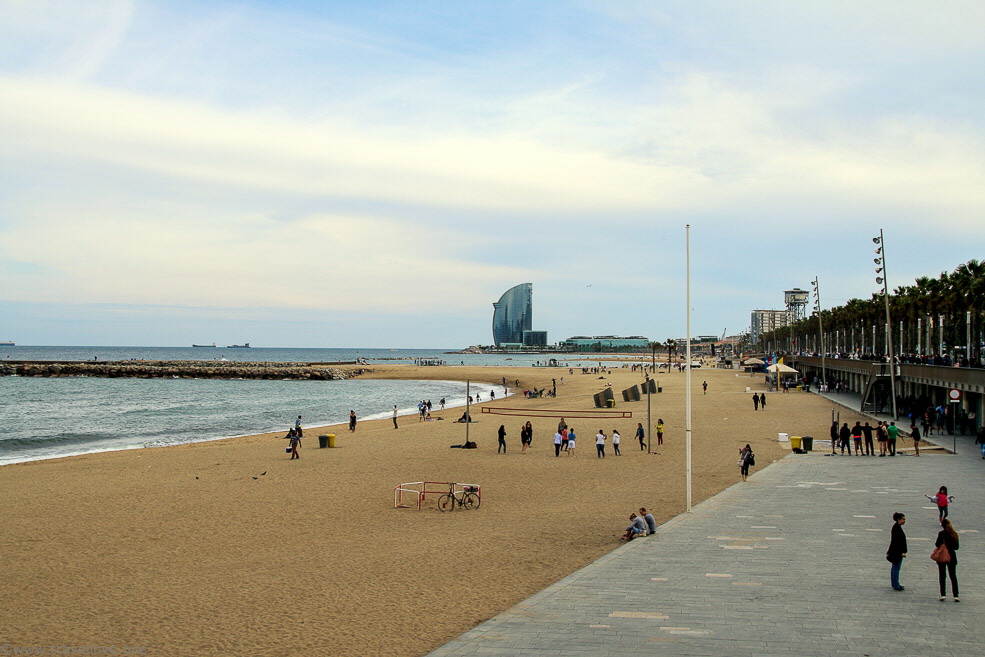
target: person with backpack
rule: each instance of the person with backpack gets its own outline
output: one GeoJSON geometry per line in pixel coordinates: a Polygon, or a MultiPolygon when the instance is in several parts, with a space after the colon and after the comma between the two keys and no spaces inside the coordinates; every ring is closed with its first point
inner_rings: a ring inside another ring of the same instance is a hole
{"type": "Polygon", "coordinates": [[[755,466],[755,456],[750,444],[746,444],[746,446],[739,451],[739,459],[738,463],[740,467],[740,472],[742,477],[742,481],[746,481],[748,476],[750,466],[755,466]]]}

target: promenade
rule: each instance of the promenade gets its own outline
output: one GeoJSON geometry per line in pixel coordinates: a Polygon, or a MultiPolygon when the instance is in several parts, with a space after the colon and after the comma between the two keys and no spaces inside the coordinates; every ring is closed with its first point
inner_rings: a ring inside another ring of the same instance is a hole
{"type": "MultiPolygon", "coordinates": [[[[904,656],[965,657],[985,653],[985,507],[980,503],[985,464],[971,436],[957,436],[957,454],[930,451],[918,457],[832,456],[828,442],[816,440],[813,454],[788,456],[766,468],[755,468],[748,482],[737,484],[662,525],[654,535],[631,542],[430,653],[430,657],[473,656],[621,656],[631,654],[671,656],[846,656],[904,656]],[[956,498],[949,515],[961,537],[957,568],[962,602],[954,603],[950,590],[946,602],[939,601],[937,565],[928,558],[939,527],[936,506],[925,497],[945,484],[956,498]],[[900,575],[905,592],[891,590],[886,555],[894,511],[905,512],[909,551],[900,575]]],[[[556,552],[563,559],[565,538],[578,527],[558,527],[556,552]]],[[[856,396],[832,395],[833,401],[857,408],[856,396]]],[[[819,417],[816,439],[826,437],[828,422],[819,417]]],[[[950,449],[952,436],[930,436],[950,449]]],[[[624,509],[614,516],[623,517],[633,509],[624,509]]]]}

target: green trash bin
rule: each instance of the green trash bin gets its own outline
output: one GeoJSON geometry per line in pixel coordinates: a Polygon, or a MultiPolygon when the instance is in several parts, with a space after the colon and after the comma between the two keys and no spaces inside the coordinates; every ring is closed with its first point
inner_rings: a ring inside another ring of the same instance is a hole
{"type": "Polygon", "coordinates": [[[802,449],[807,452],[811,452],[813,448],[813,436],[802,436],[802,449]]]}

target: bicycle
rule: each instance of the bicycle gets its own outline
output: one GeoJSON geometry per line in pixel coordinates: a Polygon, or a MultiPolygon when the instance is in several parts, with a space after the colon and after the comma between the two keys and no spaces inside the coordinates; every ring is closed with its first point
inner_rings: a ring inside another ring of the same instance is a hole
{"type": "Polygon", "coordinates": [[[464,486],[460,492],[456,494],[454,490],[454,483],[449,488],[449,492],[440,496],[437,503],[438,508],[441,512],[452,511],[456,506],[470,510],[479,508],[481,501],[480,496],[476,493],[478,486],[464,486]]]}

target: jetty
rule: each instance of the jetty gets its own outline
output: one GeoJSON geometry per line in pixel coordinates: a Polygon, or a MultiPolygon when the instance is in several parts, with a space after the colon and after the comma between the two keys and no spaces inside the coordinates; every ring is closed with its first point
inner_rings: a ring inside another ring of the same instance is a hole
{"type": "Polygon", "coordinates": [[[313,380],[342,380],[366,372],[356,361],[329,363],[226,361],[149,361],[142,360],[110,361],[16,361],[0,361],[0,376],[57,377],[85,376],[111,378],[163,378],[313,380]]]}

